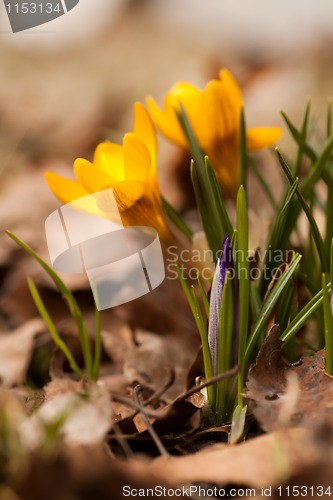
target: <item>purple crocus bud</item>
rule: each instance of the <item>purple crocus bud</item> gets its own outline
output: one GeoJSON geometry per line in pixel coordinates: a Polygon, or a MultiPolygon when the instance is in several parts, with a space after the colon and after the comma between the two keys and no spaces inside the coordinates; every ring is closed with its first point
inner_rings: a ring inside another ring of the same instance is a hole
{"type": "Polygon", "coordinates": [[[232,254],[229,236],[227,232],[226,234],[223,241],[222,246],[221,258],[219,260],[220,274],[221,290],[221,294],[224,286],[226,274],[228,270],[233,270],[233,265],[232,254]]]}
{"type": "Polygon", "coordinates": [[[225,236],[223,241],[221,255],[217,262],[212,284],[210,299],[210,309],[208,331],[208,340],[212,361],[214,375],[218,373],[219,331],[219,321],[222,293],[225,281],[227,271],[233,268],[230,240],[228,233],[225,236]]]}

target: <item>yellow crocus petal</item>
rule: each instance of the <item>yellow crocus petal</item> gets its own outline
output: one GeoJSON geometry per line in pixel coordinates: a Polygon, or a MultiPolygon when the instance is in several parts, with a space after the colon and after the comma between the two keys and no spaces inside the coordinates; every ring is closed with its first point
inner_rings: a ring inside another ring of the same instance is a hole
{"type": "Polygon", "coordinates": [[[259,127],[255,128],[247,129],[246,133],[247,147],[249,151],[252,151],[268,147],[272,145],[280,138],[282,134],[282,130],[278,127],[259,127]]]}
{"type": "Polygon", "coordinates": [[[109,142],[103,142],[98,145],[95,151],[94,158],[94,165],[107,174],[115,181],[121,181],[125,179],[125,171],[123,153],[123,149],[121,145],[116,144],[109,142]]]}
{"type": "Polygon", "coordinates": [[[116,201],[120,212],[127,210],[133,206],[137,201],[141,199],[144,194],[145,194],[147,185],[145,183],[135,180],[128,180],[120,182],[113,182],[111,186],[110,186],[113,190],[116,201]]]}
{"type": "Polygon", "coordinates": [[[147,183],[151,165],[151,156],[146,146],[132,133],[126,133],[123,139],[123,152],[125,168],[125,180],[136,180],[147,183]]]}
{"type": "Polygon", "coordinates": [[[175,83],[168,94],[169,99],[168,101],[170,104],[173,100],[173,107],[177,109],[179,108],[179,102],[181,102],[186,111],[188,111],[189,118],[191,111],[195,118],[197,114],[195,109],[190,110],[190,109],[200,96],[201,92],[198,88],[191,84],[187,82],[179,82],[175,83]]]}
{"type": "Polygon", "coordinates": [[[91,193],[100,191],[107,188],[112,183],[112,178],[103,171],[98,168],[93,164],[87,160],[80,158],[75,160],[74,165],[74,172],[76,177],[78,181],[87,191],[91,193]]]}
{"type": "Polygon", "coordinates": [[[121,213],[122,220],[125,226],[134,225],[138,225],[154,227],[157,231],[162,241],[170,244],[175,241],[166,222],[162,208],[159,202],[157,202],[155,198],[150,197],[148,194],[140,198],[133,206],[121,213]]]}
{"type": "Polygon", "coordinates": [[[201,129],[199,134],[200,144],[204,150],[208,150],[214,142],[220,141],[237,133],[239,126],[240,113],[241,107],[238,102],[234,101],[232,96],[228,94],[228,90],[222,82],[217,80],[213,80],[207,84],[202,96],[202,110],[201,129]]]}
{"type": "Polygon", "coordinates": [[[161,133],[170,140],[185,148],[188,146],[177,117],[176,112],[179,108],[181,103],[185,111],[194,132],[198,136],[200,131],[201,97],[201,91],[194,86],[186,82],[179,82],[174,85],[165,97],[163,105],[163,111],[160,110],[153,99],[149,97],[147,103],[150,114],[153,121],[161,133]]]}
{"type": "Polygon", "coordinates": [[[137,102],[134,105],[134,120],[133,131],[134,135],[144,143],[147,147],[150,153],[152,161],[155,162],[156,157],[157,153],[157,140],[156,135],[155,128],[151,119],[147,111],[141,103],[137,102]]]}
{"type": "Polygon", "coordinates": [[[228,70],[222,69],[219,73],[220,80],[224,87],[225,91],[228,96],[229,101],[233,102],[235,109],[237,109],[239,115],[242,104],[242,97],[240,88],[237,82],[228,70]]]}
{"type": "Polygon", "coordinates": [[[89,192],[75,180],[68,179],[61,176],[52,172],[45,172],[45,178],[47,183],[53,193],[61,202],[65,204],[77,199],[85,196],[89,194],[89,192]]]}
{"type": "Polygon", "coordinates": [[[178,120],[174,111],[171,107],[167,105],[168,96],[165,97],[164,104],[164,111],[160,110],[153,98],[149,97],[147,99],[147,104],[151,118],[154,123],[162,135],[166,136],[170,141],[174,142],[180,146],[186,148],[186,142],[181,128],[179,124],[178,120]]]}
{"type": "MultiPolygon", "coordinates": [[[[186,114],[193,131],[199,141],[200,134],[202,129],[201,121],[202,113],[202,92],[197,87],[185,82],[179,82],[173,86],[166,98],[165,103],[165,110],[170,116],[171,112],[175,116],[178,124],[178,120],[174,110],[179,110],[181,104],[186,114]]],[[[184,137],[182,130],[181,134],[184,139],[184,137]]]]}

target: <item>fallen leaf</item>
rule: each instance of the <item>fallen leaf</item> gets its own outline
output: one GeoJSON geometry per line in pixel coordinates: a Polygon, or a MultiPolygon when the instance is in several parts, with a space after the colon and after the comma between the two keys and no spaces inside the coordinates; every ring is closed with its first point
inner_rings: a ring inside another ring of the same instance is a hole
{"type": "Polygon", "coordinates": [[[69,393],[77,393],[83,391],[83,386],[82,381],[76,381],[72,379],[68,378],[56,378],[48,383],[43,389],[45,401],[50,401],[59,396],[69,393]]]}
{"type": "Polygon", "coordinates": [[[161,388],[169,376],[170,371],[169,366],[175,370],[175,379],[174,383],[166,393],[166,396],[173,399],[179,395],[185,389],[187,372],[193,358],[193,354],[191,350],[185,348],[182,344],[181,340],[176,339],[174,335],[165,333],[161,335],[141,329],[135,331],[135,339],[138,345],[132,351],[128,352],[124,367],[124,372],[130,381],[136,381],[157,390],[161,388]]]}
{"type": "Polygon", "coordinates": [[[191,455],[180,457],[160,457],[152,461],[149,468],[150,473],[172,481],[173,484],[209,483],[219,485],[233,484],[238,485],[246,485],[259,490],[263,487],[284,484],[292,475],[300,472],[304,467],[311,466],[321,460],[321,449],[312,438],[312,434],[308,429],[294,428],[263,435],[238,445],[215,444],[191,455]]]}
{"type": "Polygon", "coordinates": [[[256,360],[256,364],[250,368],[248,377],[246,397],[250,400],[253,413],[263,430],[268,431],[289,427],[306,426],[312,426],[316,427],[324,420],[331,420],[333,411],[333,377],[325,373],[325,350],[321,350],[310,357],[304,358],[294,365],[288,365],[283,359],[281,348],[283,343],[279,338],[280,333],[279,329],[275,324],[270,331],[264,342],[256,360]]]}
{"type": "Polygon", "coordinates": [[[28,321],[14,331],[1,334],[0,337],[0,370],[1,386],[10,387],[23,382],[25,378],[27,369],[31,358],[34,345],[34,341],[37,335],[45,330],[44,322],[41,319],[37,318],[28,321]]]}
{"type": "MultiPolygon", "coordinates": [[[[142,329],[137,329],[133,332],[129,326],[123,319],[114,317],[107,331],[103,330],[102,335],[103,348],[113,362],[112,375],[107,377],[109,386],[114,386],[112,379],[116,376],[123,375],[128,385],[139,384],[146,386],[155,391],[163,387],[170,374],[170,367],[175,370],[175,380],[173,384],[166,392],[166,399],[173,400],[186,388],[186,377],[194,356],[193,347],[188,347],[187,340],[168,332],[161,334],[142,329]]],[[[123,381],[119,389],[123,388],[123,381]]]]}

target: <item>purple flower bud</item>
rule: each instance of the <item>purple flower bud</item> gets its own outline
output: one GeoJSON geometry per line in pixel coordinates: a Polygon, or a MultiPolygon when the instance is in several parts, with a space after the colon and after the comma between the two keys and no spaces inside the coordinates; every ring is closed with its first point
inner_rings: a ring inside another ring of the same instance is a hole
{"type": "Polygon", "coordinates": [[[208,330],[208,341],[211,355],[214,374],[217,374],[218,370],[219,336],[219,322],[222,293],[225,281],[227,271],[233,268],[230,240],[228,233],[225,236],[223,241],[221,255],[217,262],[212,285],[210,299],[210,310],[208,330]]]}
{"type": "Polygon", "coordinates": [[[226,233],[222,245],[221,258],[220,256],[219,262],[220,274],[221,290],[223,290],[226,274],[229,269],[233,270],[232,251],[230,243],[230,239],[228,233],[226,233]]]}

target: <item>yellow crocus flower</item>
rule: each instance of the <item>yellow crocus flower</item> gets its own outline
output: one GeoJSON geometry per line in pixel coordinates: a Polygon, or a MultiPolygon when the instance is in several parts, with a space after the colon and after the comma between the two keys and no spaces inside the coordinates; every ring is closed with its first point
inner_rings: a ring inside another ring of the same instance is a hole
{"type": "MultiPolygon", "coordinates": [[[[239,179],[238,154],[239,130],[240,115],[242,104],[242,98],[239,86],[233,77],[226,69],[222,69],[219,74],[220,79],[210,81],[202,91],[189,83],[181,82],[174,85],[165,97],[162,111],[150,96],[147,100],[148,107],[153,121],[161,133],[173,142],[184,148],[188,147],[186,140],[177,118],[176,111],[181,103],[186,113],[193,131],[200,146],[212,163],[218,179],[222,186],[231,192],[235,192],[239,179]]],[[[281,129],[277,127],[263,128],[246,129],[247,149],[251,151],[258,150],[273,145],[281,135],[281,129]]]]}
{"type": "MultiPolygon", "coordinates": [[[[151,226],[157,230],[162,240],[169,242],[172,237],[164,217],[158,184],[156,164],[157,146],[156,131],[147,111],[142,104],[137,102],[134,106],[134,120],[133,131],[124,135],[122,145],[109,142],[104,142],[98,145],[94,154],[93,162],[80,158],[74,161],[74,172],[76,180],[69,179],[51,172],[46,172],[45,177],[50,188],[57,198],[63,203],[68,203],[92,193],[112,188],[116,199],[124,226],[132,225],[151,226]]],[[[100,215],[112,218],[112,213],[108,214],[106,205],[100,215]]]]}

